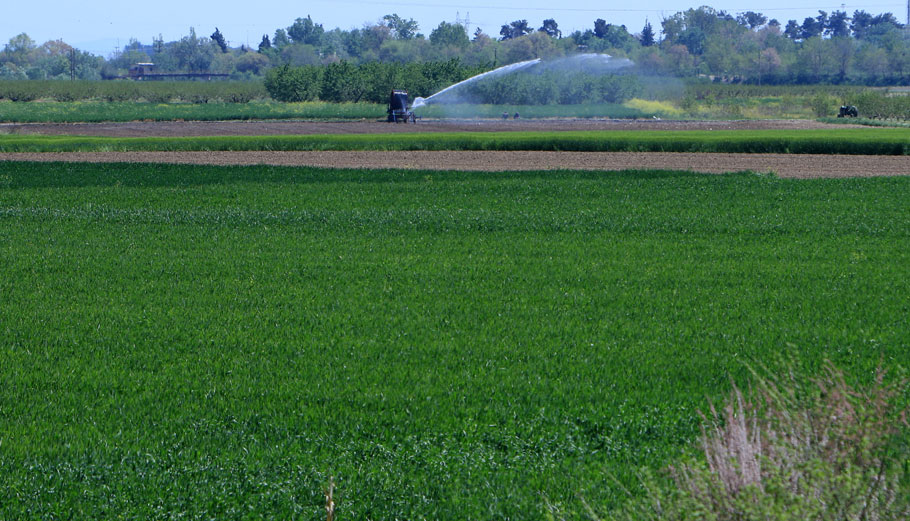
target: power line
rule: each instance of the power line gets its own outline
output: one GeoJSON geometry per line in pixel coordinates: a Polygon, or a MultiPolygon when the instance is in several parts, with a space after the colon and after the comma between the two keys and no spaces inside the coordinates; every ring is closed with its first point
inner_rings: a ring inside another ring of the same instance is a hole
{"type": "MultiPolygon", "coordinates": [[[[635,13],[664,12],[668,9],[592,8],[544,7],[487,5],[469,4],[431,4],[424,2],[397,2],[395,6],[438,8],[473,9],[516,11],[572,12],[586,12],[590,13],[607,12],[619,13],[624,12],[635,13]]],[[[788,7],[745,7],[727,10],[733,12],[754,11],[758,12],[771,11],[786,11],[830,9],[832,5],[788,7]]],[[[336,3],[375,5],[388,6],[387,2],[364,0],[336,0],[336,3]]],[[[889,8],[903,7],[898,2],[888,4],[858,5],[853,7],[866,9],[871,8],[889,8]]]]}

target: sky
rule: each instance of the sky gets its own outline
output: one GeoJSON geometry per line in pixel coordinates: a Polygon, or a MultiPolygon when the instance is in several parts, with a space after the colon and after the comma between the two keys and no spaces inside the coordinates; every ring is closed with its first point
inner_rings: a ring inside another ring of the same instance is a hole
{"type": "Polygon", "coordinates": [[[276,29],[289,27],[296,18],[310,16],[328,30],[338,27],[347,30],[380,21],[383,15],[395,13],[405,19],[412,18],[419,22],[420,32],[427,35],[441,22],[468,21],[471,35],[479,26],[487,35],[498,36],[500,27],[514,20],[525,19],[537,29],[544,19],[554,18],[565,35],[575,30],[592,29],[595,18],[603,18],[609,23],[626,25],[631,33],[639,33],[647,18],[658,31],[661,19],[705,3],[718,10],[724,10],[734,15],[750,10],[760,12],[785,24],[790,18],[801,22],[805,17],[817,15],[818,11],[846,10],[849,14],[861,9],[874,14],[891,11],[903,24],[907,16],[907,0],[837,0],[698,0],[688,3],[684,0],[643,0],[636,2],[613,3],[600,0],[407,0],[396,2],[341,0],[314,2],[275,0],[264,3],[228,0],[213,1],[159,0],[152,2],[125,3],[120,0],[87,0],[83,2],[68,0],[46,0],[31,4],[27,2],[7,2],[0,17],[0,44],[5,44],[12,37],[24,32],[39,44],[49,40],[61,39],[77,48],[107,57],[134,38],[148,44],[160,34],[167,41],[177,40],[189,33],[189,28],[194,27],[198,36],[210,36],[218,27],[231,46],[246,44],[255,48],[264,34],[273,35],[276,29]]]}

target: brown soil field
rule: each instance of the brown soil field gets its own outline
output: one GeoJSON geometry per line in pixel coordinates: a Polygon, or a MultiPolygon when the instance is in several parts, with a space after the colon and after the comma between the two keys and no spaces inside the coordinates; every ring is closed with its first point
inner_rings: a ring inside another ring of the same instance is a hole
{"type": "MultiPolygon", "coordinates": [[[[910,175],[910,156],[848,156],[764,154],[650,153],[522,152],[472,151],[353,152],[324,151],[320,152],[126,152],[18,154],[0,153],[0,160],[40,161],[176,163],[182,164],[311,166],[345,168],[395,168],[485,171],[578,169],[588,170],[661,169],[716,173],[751,171],[795,178],[828,177],[856,177],[910,175]]],[[[539,130],[560,131],[585,130],[740,130],[760,129],[782,130],[828,128],[832,125],[804,120],[691,121],[581,119],[552,119],[548,120],[458,120],[422,121],[417,124],[392,124],[376,121],[332,122],[295,121],[146,122],[57,124],[1,124],[0,133],[107,136],[112,137],[344,134],[403,132],[442,132],[539,130]]]]}
{"type": "Polygon", "coordinates": [[[343,168],[406,168],[410,169],[483,171],[576,169],[610,171],[629,169],[681,170],[708,173],[720,173],[744,171],[771,173],[787,178],[838,177],[860,177],[910,175],[910,156],[854,156],[777,154],[658,153],[549,152],[545,151],[510,152],[492,151],[449,151],[433,152],[423,151],[401,152],[371,151],[255,152],[122,152],[44,153],[35,154],[15,153],[0,154],[0,160],[39,161],[174,163],[185,164],[313,166],[343,168]]]}
{"type": "Polygon", "coordinates": [[[530,131],[639,130],[645,131],[662,130],[745,130],[760,129],[783,130],[832,128],[832,125],[808,120],[679,121],[665,120],[562,119],[519,120],[428,120],[415,124],[390,124],[383,121],[318,122],[310,121],[220,121],[208,122],[188,121],[54,124],[47,123],[11,124],[0,124],[0,133],[15,134],[74,135],[117,137],[152,137],[258,135],[361,134],[366,133],[415,132],[461,132],[530,131]]]}

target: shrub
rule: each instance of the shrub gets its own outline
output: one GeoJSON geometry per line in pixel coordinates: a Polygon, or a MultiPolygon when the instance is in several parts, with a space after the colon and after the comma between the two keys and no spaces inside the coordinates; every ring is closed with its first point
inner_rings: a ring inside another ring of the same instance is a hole
{"type": "Polygon", "coordinates": [[[834,104],[830,96],[821,93],[812,97],[810,101],[810,105],[813,112],[816,117],[823,117],[830,116],[834,111],[834,104]]]}
{"type": "Polygon", "coordinates": [[[669,467],[670,485],[646,474],[642,480],[649,497],[632,501],[615,515],[620,519],[652,519],[659,520],[708,519],[719,521],[797,520],[869,520],[886,521],[907,519],[910,514],[907,485],[906,447],[900,444],[906,425],[906,406],[900,404],[901,393],[906,391],[906,381],[886,383],[884,370],[879,369],[874,382],[867,390],[858,390],[846,383],[843,373],[828,364],[822,375],[804,384],[791,374],[787,381],[759,377],[756,391],[748,400],[736,387],[720,412],[711,405],[700,440],[703,458],[669,467]]]}

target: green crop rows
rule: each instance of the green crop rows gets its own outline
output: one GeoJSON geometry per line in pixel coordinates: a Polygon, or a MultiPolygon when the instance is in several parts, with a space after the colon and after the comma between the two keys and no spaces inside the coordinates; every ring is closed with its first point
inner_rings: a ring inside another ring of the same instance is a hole
{"type": "Polygon", "coordinates": [[[368,103],[327,103],[323,102],[283,103],[267,101],[255,101],[247,103],[206,102],[202,103],[155,103],[77,101],[73,102],[36,102],[26,103],[0,102],[0,122],[47,123],[161,121],[185,120],[191,121],[303,119],[320,120],[346,120],[367,118],[374,119],[386,116],[386,106],[368,103]]]}
{"type": "Polygon", "coordinates": [[[788,131],[656,131],[483,132],[359,134],[330,135],[122,138],[63,136],[0,135],[0,152],[127,151],[194,151],[291,150],[517,150],[694,152],[905,155],[910,154],[910,129],[894,129],[864,128],[851,129],[788,131]]]}
{"type": "Polygon", "coordinates": [[[881,360],[894,372],[910,363],[910,177],[798,181],[746,174],[715,176],[665,172],[492,174],[269,168],[0,163],[0,519],[325,519],[323,490],[334,476],[338,519],[538,519],[548,502],[584,519],[579,494],[597,508],[608,508],[618,497],[613,476],[630,486],[639,465],[658,469],[686,450],[698,432],[697,409],[728,392],[731,378],[744,382],[748,364],[776,367],[781,356],[795,360],[799,371],[814,372],[826,357],[845,369],[852,381],[866,381],[881,360]]]}

